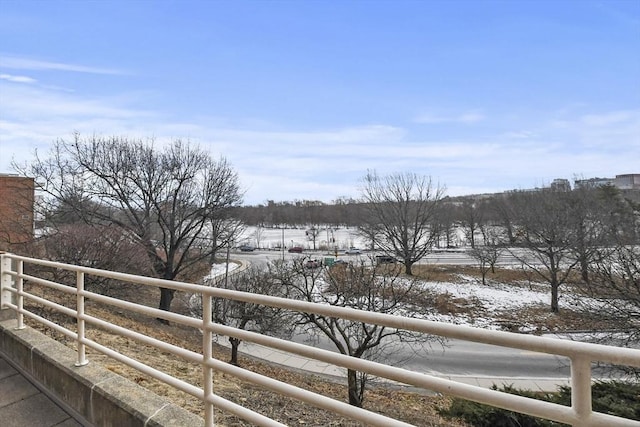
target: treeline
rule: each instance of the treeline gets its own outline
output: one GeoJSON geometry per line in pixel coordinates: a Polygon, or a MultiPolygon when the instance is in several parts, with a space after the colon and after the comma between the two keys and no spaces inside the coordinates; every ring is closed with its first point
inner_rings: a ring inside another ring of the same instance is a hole
{"type": "Polygon", "coordinates": [[[299,227],[317,224],[326,224],[338,227],[342,226],[355,227],[360,226],[363,209],[363,203],[354,199],[337,199],[330,203],[306,200],[290,202],[286,201],[280,202],[269,201],[264,205],[236,207],[234,214],[248,226],[269,227],[299,227]]]}
{"type": "MultiPolygon", "coordinates": [[[[564,193],[564,197],[556,197],[555,204],[570,204],[574,206],[580,206],[583,214],[595,219],[594,209],[599,206],[602,215],[597,215],[600,219],[607,218],[607,212],[613,215],[608,219],[622,223],[628,222],[627,233],[632,232],[634,223],[640,213],[640,190],[623,190],[609,186],[563,192],[546,189],[535,191],[514,191],[492,194],[445,197],[440,201],[440,207],[437,223],[433,225],[440,229],[441,238],[437,242],[437,246],[457,246],[457,242],[453,233],[455,229],[463,228],[467,240],[465,244],[475,247],[479,238],[483,244],[496,237],[488,235],[488,228],[498,226],[502,227],[505,235],[500,237],[503,244],[516,244],[517,240],[515,235],[518,224],[516,211],[527,211],[518,207],[524,203],[538,204],[540,200],[549,199],[549,194],[557,195],[564,193]]],[[[330,203],[312,200],[292,201],[269,201],[265,204],[235,207],[233,215],[249,226],[272,228],[289,227],[303,227],[321,224],[337,227],[359,227],[366,224],[367,205],[362,201],[351,198],[339,198],[330,203]]]]}
{"type": "MultiPolygon", "coordinates": [[[[366,175],[360,199],[338,199],[329,205],[317,201],[271,202],[261,206],[242,206],[242,191],[237,173],[224,158],[216,159],[199,147],[180,140],[157,147],[153,141],[115,137],[109,138],[76,136],[71,140],[57,140],[47,157],[37,157],[21,174],[35,178],[39,186],[35,213],[41,226],[37,240],[28,252],[48,259],[151,275],[170,280],[192,271],[203,263],[213,263],[218,252],[229,246],[247,225],[266,227],[311,227],[323,225],[357,227],[370,246],[403,262],[406,274],[411,275],[411,267],[435,247],[464,246],[490,248],[482,256],[495,255],[498,247],[520,247],[538,255],[542,264],[550,266],[549,271],[541,271],[556,290],[564,281],[567,258],[577,261],[586,281],[588,266],[601,258],[613,258],[599,247],[637,245],[640,226],[640,191],[623,192],[613,187],[584,188],[571,191],[549,189],[463,197],[446,197],[443,189],[426,177],[407,172],[384,176],[371,172],[366,175]]],[[[159,308],[170,310],[173,291],[163,288],[159,308]]]]}

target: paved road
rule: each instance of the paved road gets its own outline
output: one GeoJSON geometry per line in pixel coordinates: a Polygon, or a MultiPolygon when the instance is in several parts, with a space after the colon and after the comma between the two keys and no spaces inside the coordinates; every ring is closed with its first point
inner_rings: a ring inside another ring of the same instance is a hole
{"type": "MultiPolygon", "coordinates": [[[[417,370],[439,378],[447,379],[466,384],[488,388],[494,386],[509,385],[521,389],[536,390],[548,392],[557,391],[559,385],[569,385],[568,377],[557,375],[550,377],[530,377],[522,375],[512,376],[499,374],[485,375],[466,373],[459,374],[433,371],[429,370],[423,371],[417,370]]],[[[242,343],[239,351],[247,356],[270,361],[292,368],[328,376],[344,378],[346,374],[346,369],[304,357],[258,345],[249,343],[242,343]]],[[[228,345],[228,340],[221,340],[219,344],[228,345]]]]}
{"type": "MultiPolygon", "coordinates": [[[[433,344],[432,347],[424,350],[411,348],[405,345],[394,346],[393,350],[385,352],[385,358],[384,363],[418,372],[436,375],[463,375],[485,377],[566,378],[570,376],[569,361],[563,357],[541,353],[508,348],[452,339],[448,340],[444,348],[438,344],[433,344]]],[[[313,342],[314,347],[335,351],[335,346],[325,338],[321,337],[313,342]]],[[[297,336],[292,339],[300,343],[308,343],[306,336],[297,336]]]]}
{"type": "MultiPolygon", "coordinates": [[[[437,375],[465,376],[487,378],[512,378],[555,379],[566,378],[570,376],[569,362],[566,358],[547,354],[500,347],[459,340],[449,340],[445,349],[437,345],[426,352],[417,352],[405,346],[401,346],[388,353],[385,362],[389,364],[420,372],[437,375]]],[[[475,264],[474,260],[466,254],[461,252],[430,253],[425,262],[461,265],[475,264]]],[[[257,251],[250,253],[237,254],[245,261],[259,265],[274,259],[282,259],[282,252],[257,251]]],[[[321,337],[314,345],[328,350],[335,351],[333,344],[321,337]]],[[[520,263],[510,255],[504,255],[500,261],[504,264],[520,263]]],[[[341,259],[358,259],[359,256],[340,255],[341,259]]],[[[293,339],[304,344],[306,340],[305,336],[299,336],[293,339]]],[[[302,255],[285,253],[283,257],[288,258],[302,255]]]]}
{"type": "MultiPolygon", "coordinates": [[[[291,259],[297,257],[310,257],[314,258],[333,257],[334,255],[321,251],[306,251],[302,254],[298,254],[278,251],[265,251],[259,250],[252,252],[238,252],[233,254],[233,258],[241,259],[260,264],[281,259],[291,259]]],[[[420,264],[437,264],[460,265],[477,265],[477,261],[471,256],[463,251],[434,251],[429,254],[417,263],[420,264]]],[[[510,253],[505,252],[500,255],[497,265],[506,266],[519,266],[523,263],[510,253]]],[[[360,255],[348,255],[341,252],[337,258],[348,261],[368,260],[370,256],[375,256],[367,252],[360,255]]],[[[531,259],[532,263],[536,260],[531,259]]]]}
{"type": "Polygon", "coordinates": [[[401,364],[408,369],[433,373],[464,375],[538,378],[551,378],[566,377],[570,375],[569,362],[566,358],[547,354],[494,346],[459,340],[449,340],[446,349],[433,348],[428,354],[418,354],[406,362],[402,362],[398,353],[390,354],[390,362],[401,364]]]}

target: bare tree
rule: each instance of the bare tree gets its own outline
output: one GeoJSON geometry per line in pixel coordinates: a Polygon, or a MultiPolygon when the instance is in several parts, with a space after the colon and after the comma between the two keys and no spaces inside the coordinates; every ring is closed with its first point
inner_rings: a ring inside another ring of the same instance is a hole
{"type": "Polygon", "coordinates": [[[483,285],[486,285],[486,275],[490,269],[492,273],[495,273],[495,266],[500,256],[504,250],[496,241],[493,241],[488,244],[480,246],[478,245],[467,252],[477,261],[481,272],[483,285]]]}
{"type": "MultiPolygon", "coordinates": [[[[347,307],[379,313],[400,314],[410,317],[420,316],[425,310],[431,300],[431,295],[415,281],[401,278],[397,271],[384,275],[363,260],[359,263],[344,264],[319,270],[303,268],[303,264],[295,264],[294,271],[298,273],[286,282],[290,297],[298,299],[340,307],[347,307]]],[[[327,337],[340,353],[358,358],[375,359],[383,354],[388,354],[402,344],[417,345],[422,351],[427,343],[436,338],[407,331],[315,314],[300,313],[298,323],[304,330],[327,337]]],[[[348,368],[347,376],[349,404],[361,407],[363,403],[367,378],[365,374],[348,368]]]]}
{"type": "Polygon", "coordinates": [[[209,226],[211,231],[211,242],[203,241],[198,244],[199,247],[211,247],[210,262],[211,264],[215,263],[218,250],[224,247],[228,249],[232,246],[234,242],[242,233],[246,228],[244,224],[239,220],[230,216],[230,212],[224,211],[212,216],[209,226]]]}
{"type": "Polygon", "coordinates": [[[487,207],[487,214],[490,214],[496,223],[502,227],[510,245],[516,244],[515,227],[515,213],[513,210],[513,204],[511,200],[513,193],[504,193],[492,197],[487,207]]]}
{"type": "Polygon", "coordinates": [[[441,248],[443,239],[444,238],[444,248],[450,248],[457,244],[457,241],[455,237],[455,233],[456,227],[454,223],[454,215],[451,203],[443,203],[439,210],[436,220],[432,225],[433,229],[433,234],[436,235],[435,241],[435,245],[437,248],[441,248]]]}
{"type": "MultiPolygon", "coordinates": [[[[39,240],[38,247],[44,251],[43,255],[49,259],[60,262],[100,269],[139,274],[150,274],[151,270],[148,258],[131,239],[118,228],[106,226],[80,223],[72,223],[49,229],[46,235],[39,240]]],[[[125,291],[120,282],[87,274],[85,280],[85,285],[88,290],[114,296],[122,296],[125,291]]],[[[56,270],[52,272],[56,275],[55,280],[66,280],[58,274],[66,274],[69,283],[75,283],[75,275],[68,272],[56,270]]]]}
{"type": "MultiPolygon", "coordinates": [[[[289,338],[293,330],[293,324],[290,313],[281,309],[258,304],[219,298],[214,298],[212,308],[212,317],[214,322],[236,328],[255,332],[266,335],[277,336],[281,338],[289,338]]],[[[260,269],[253,267],[240,273],[231,275],[224,288],[240,291],[279,297],[286,297],[286,288],[282,288],[279,276],[276,272],[275,264],[271,264],[268,269],[260,269]]],[[[229,363],[238,365],[238,350],[241,343],[240,339],[233,337],[228,337],[231,345],[231,355],[229,363]]],[[[195,315],[202,315],[202,304],[198,302],[190,308],[195,315]]]]}
{"type": "Polygon", "coordinates": [[[593,262],[597,262],[602,255],[601,247],[616,245],[621,236],[628,236],[628,243],[632,244],[634,240],[631,236],[635,236],[633,206],[631,201],[623,198],[620,192],[614,187],[608,186],[594,188],[582,187],[573,190],[571,194],[571,209],[574,214],[574,224],[576,236],[574,255],[578,260],[582,279],[587,284],[590,280],[590,267],[593,262]]]}
{"type": "Polygon", "coordinates": [[[559,287],[565,283],[577,263],[576,258],[572,256],[572,251],[575,246],[576,234],[573,226],[574,216],[568,199],[570,192],[544,191],[533,193],[520,193],[511,197],[517,223],[517,241],[525,251],[512,250],[512,255],[532,270],[549,284],[551,288],[551,311],[555,313],[559,312],[559,287]]]}
{"type": "Polygon", "coordinates": [[[437,238],[437,227],[434,226],[444,191],[442,187],[433,185],[431,179],[411,173],[397,174],[380,177],[374,172],[369,172],[364,178],[364,184],[362,192],[365,203],[366,215],[364,219],[365,224],[361,227],[364,235],[374,236],[375,242],[385,253],[396,256],[401,259],[405,267],[405,273],[411,276],[413,264],[425,256],[432,248],[437,238]]]}
{"type": "MultiPolygon", "coordinates": [[[[54,145],[49,157],[43,159],[38,156],[25,173],[36,178],[45,197],[61,206],[87,223],[115,226],[146,252],[156,277],[171,280],[200,261],[208,259],[216,247],[210,236],[210,224],[217,218],[224,217],[227,210],[239,204],[242,198],[237,175],[225,159],[214,160],[209,153],[187,142],[176,140],[162,148],[156,147],[153,140],[146,141],[121,137],[96,137],[82,138],[77,133],[72,141],[58,140],[54,145]]],[[[162,287],[159,308],[169,311],[175,290],[162,287]]]]}
{"type": "Polygon", "coordinates": [[[316,225],[312,225],[305,233],[307,237],[307,239],[312,241],[313,243],[313,249],[315,252],[316,248],[316,242],[322,230],[316,225]]]}
{"type": "Polygon", "coordinates": [[[624,345],[640,343],[640,246],[627,244],[621,240],[616,245],[598,249],[598,255],[595,262],[590,263],[590,273],[591,279],[585,288],[589,299],[581,301],[583,311],[589,316],[597,316],[597,322],[606,321],[609,325],[608,329],[616,332],[612,334],[599,334],[600,337],[609,340],[615,333],[617,340],[622,340],[624,345]]]}
{"type": "Polygon", "coordinates": [[[472,249],[476,247],[476,233],[480,230],[483,225],[484,217],[484,210],[482,204],[470,198],[464,198],[460,211],[460,222],[472,249]]]}
{"type": "Polygon", "coordinates": [[[261,248],[262,246],[262,240],[264,233],[263,227],[259,225],[255,228],[254,236],[257,248],[261,248]]]}

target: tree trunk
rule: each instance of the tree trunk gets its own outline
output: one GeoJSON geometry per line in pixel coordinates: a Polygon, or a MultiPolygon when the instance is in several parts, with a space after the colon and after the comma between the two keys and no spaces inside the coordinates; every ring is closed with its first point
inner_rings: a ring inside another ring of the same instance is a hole
{"type": "Polygon", "coordinates": [[[580,262],[581,274],[583,281],[587,284],[589,284],[589,264],[586,256],[581,256],[580,258],[580,262]]]}
{"type": "Polygon", "coordinates": [[[412,262],[406,262],[404,263],[405,269],[405,274],[409,275],[407,276],[412,276],[412,262]]]}
{"type": "Polygon", "coordinates": [[[160,300],[159,309],[167,311],[170,311],[170,308],[171,304],[175,291],[174,289],[162,288],[160,288],[161,294],[160,300]]]}
{"type": "Polygon", "coordinates": [[[358,382],[357,375],[357,371],[348,369],[347,375],[348,379],[348,386],[349,404],[358,407],[362,407],[362,399],[359,391],[360,389],[358,382]]]}
{"type": "Polygon", "coordinates": [[[508,240],[510,245],[511,245],[515,244],[517,240],[513,232],[513,230],[510,223],[506,225],[508,240]]]}
{"type": "Polygon", "coordinates": [[[550,250],[548,255],[549,259],[549,268],[551,291],[551,313],[559,313],[558,298],[559,283],[558,280],[558,274],[560,267],[560,262],[556,260],[556,256],[552,249],[550,250]]]}
{"type": "Polygon", "coordinates": [[[552,313],[559,313],[558,296],[558,290],[559,286],[557,280],[554,273],[554,275],[551,281],[551,309],[552,313]]]}
{"type": "Polygon", "coordinates": [[[241,341],[237,338],[231,337],[229,337],[229,341],[231,345],[231,357],[229,363],[233,365],[238,366],[238,348],[241,341]]]}
{"type": "MultiPolygon", "coordinates": [[[[165,288],[160,288],[161,294],[160,299],[159,310],[170,311],[171,304],[175,291],[176,290],[165,288]]],[[[157,320],[164,324],[170,323],[164,319],[158,318],[157,320]]]]}

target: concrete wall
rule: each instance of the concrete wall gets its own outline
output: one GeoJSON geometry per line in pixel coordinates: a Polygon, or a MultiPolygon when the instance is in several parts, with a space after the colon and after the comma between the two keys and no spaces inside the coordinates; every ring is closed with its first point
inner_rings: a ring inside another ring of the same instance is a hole
{"type": "MultiPolygon", "coordinates": [[[[75,367],[76,351],[30,328],[16,330],[16,320],[0,320],[0,351],[12,362],[41,384],[59,399],[63,401],[89,424],[108,427],[149,426],[204,426],[203,419],[175,405],[164,400],[155,394],[94,363],[79,367],[75,367]]],[[[10,310],[2,310],[3,314],[7,314],[10,310]]]]}

